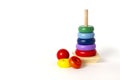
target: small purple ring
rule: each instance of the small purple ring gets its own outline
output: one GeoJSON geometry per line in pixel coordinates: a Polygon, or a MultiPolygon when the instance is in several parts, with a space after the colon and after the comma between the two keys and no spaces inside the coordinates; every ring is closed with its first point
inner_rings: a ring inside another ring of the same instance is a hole
{"type": "Polygon", "coordinates": [[[78,50],[83,50],[87,51],[89,50],[93,50],[97,47],[96,46],[95,44],[89,45],[81,45],[77,44],[76,47],[78,50]]]}

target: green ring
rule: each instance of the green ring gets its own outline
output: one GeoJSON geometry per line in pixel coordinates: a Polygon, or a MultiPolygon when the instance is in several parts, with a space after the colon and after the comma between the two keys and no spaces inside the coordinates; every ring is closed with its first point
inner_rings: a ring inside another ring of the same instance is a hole
{"type": "Polygon", "coordinates": [[[87,26],[82,25],[81,27],[80,25],[78,29],[80,33],[92,33],[94,31],[94,27],[89,25],[87,26]]]}

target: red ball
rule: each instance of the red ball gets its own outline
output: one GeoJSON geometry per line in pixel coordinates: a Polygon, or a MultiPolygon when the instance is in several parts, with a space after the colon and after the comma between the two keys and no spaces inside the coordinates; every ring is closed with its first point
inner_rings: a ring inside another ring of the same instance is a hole
{"type": "Polygon", "coordinates": [[[58,59],[69,58],[69,56],[70,56],[68,51],[65,49],[60,49],[59,51],[58,49],[57,56],[58,59]]]}
{"type": "Polygon", "coordinates": [[[95,49],[93,50],[88,51],[84,51],[76,49],[75,53],[77,56],[84,57],[89,57],[97,55],[96,54],[96,50],[95,49]]]}
{"type": "Polygon", "coordinates": [[[82,64],[82,62],[78,57],[74,56],[72,56],[69,60],[70,67],[71,65],[72,67],[77,69],[81,68],[82,64]]]}

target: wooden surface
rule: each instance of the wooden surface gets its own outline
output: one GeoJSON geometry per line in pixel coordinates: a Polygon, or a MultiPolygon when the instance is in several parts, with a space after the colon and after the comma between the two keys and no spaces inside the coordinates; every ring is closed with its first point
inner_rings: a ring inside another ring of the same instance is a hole
{"type": "Polygon", "coordinates": [[[77,56],[73,51],[73,55],[78,57],[86,64],[95,63],[99,61],[100,60],[100,56],[97,52],[96,56],[90,57],[83,57],[77,56]]]}

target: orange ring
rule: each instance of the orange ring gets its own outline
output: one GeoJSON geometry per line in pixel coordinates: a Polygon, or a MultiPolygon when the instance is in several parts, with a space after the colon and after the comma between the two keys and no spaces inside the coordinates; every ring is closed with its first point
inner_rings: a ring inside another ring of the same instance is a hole
{"type": "Polygon", "coordinates": [[[81,68],[82,62],[78,57],[74,56],[72,56],[69,60],[70,67],[71,65],[72,67],[77,69],[81,68]]]}

